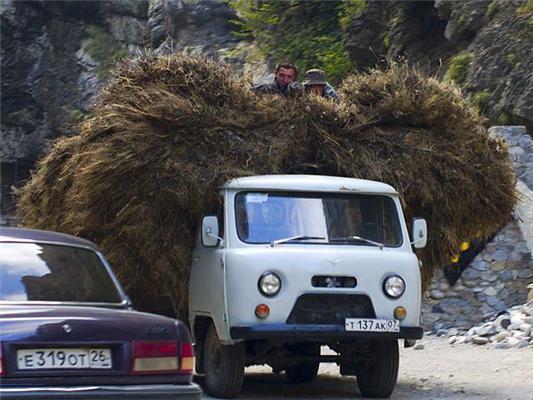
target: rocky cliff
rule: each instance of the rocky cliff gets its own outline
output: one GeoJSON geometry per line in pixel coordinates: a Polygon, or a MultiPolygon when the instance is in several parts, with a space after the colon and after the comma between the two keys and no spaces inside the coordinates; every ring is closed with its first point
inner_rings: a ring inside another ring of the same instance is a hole
{"type": "Polygon", "coordinates": [[[13,208],[11,187],[26,179],[35,162],[45,151],[50,140],[73,132],[73,126],[91,106],[108,77],[112,68],[122,57],[133,57],[141,51],[150,50],[164,52],[179,50],[204,53],[216,58],[224,58],[236,65],[243,65],[238,59],[226,56],[227,50],[237,47],[240,41],[231,33],[232,10],[222,1],[152,0],[78,1],[27,1],[21,2],[2,0],[1,7],[1,121],[2,125],[0,155],[2,170],[1,212],[3,224],[13,223],[8,218],[13,208]]]}
{"type": "Polygon", "coordinates": [[[352,16],[345,32],[345,44],[352,57],[360,68],[370,67],[384,58],[394,58],[402,57],[445,79],[453,79],[478,106],[492,124],[525,124],[530,134],[533,130],[533,30],[533,2],[505,0],[477,1],[436,0],[419,2],[368,2],[362,11],[352,16]]]}
{"type": "Polygon", "coordinates": [[[143,48],[172,50],[181,49],[209,54],[216,57],[221,47],[236,47],[236,41],[230,31],[229,22],[233,14],[226,4],[208,1],[189,2],[173,0],[147,1],[121,0],[112,2],[76,1],[49,1],[2,2],[2,143],[1,156],[3,162],[13,161],[18,158],[33,159],[40,155],[47,139],[69,134],[71,125],[87,111],[113,66],[122,57],[132,57],[143,48]]]}

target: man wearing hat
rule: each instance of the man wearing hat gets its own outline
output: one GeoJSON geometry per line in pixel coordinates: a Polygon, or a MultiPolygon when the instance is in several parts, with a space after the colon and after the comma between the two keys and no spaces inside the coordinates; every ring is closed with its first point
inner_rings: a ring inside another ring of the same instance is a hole
{"type": "Polygon", "coordinates": [[[326,80],[325,71],[318,69],[310,69],[305,73],[305,77],[302,83],[307,93],[313,93],[323,97],[335,100],[338,100],[338,95],[335,90],[326,80]]]}

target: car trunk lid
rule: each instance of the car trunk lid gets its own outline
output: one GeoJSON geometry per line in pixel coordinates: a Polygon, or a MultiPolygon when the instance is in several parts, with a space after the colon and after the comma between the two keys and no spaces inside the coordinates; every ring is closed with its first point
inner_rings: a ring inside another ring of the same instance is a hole
{"type": "Polygon", "coordinates": [[[176,329],[173,321],[163,317],[126,310],[88,307],[41,306],[32,308],[14,307],[5,308],[0,313],[2,325],[2,350],[5,376],[53,376],[100,375],[113,374],[124,375],[131,373],[131,361],[132,343],[139,341],[176,341],[176,329]]]}

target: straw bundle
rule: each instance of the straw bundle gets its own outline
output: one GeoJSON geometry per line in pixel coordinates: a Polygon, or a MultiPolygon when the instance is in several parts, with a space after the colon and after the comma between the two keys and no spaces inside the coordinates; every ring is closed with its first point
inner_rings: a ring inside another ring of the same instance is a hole
{"type": "Polygon", "coordinates": [[[163,57],[144,56],[121,67],[105,89],[90,115],[83,121],[78,136],[59,140],[20,193],[18,210],[23,226],[61,231],[89,238],[100,245],[138,308],[185,317],[190,256],[199,219],[217,204],[216,188],[229,178],[254,174],[303,173],[357,177],[379,180],[392,184],[401,194],[407,218],[421,216],[427,219],[431,233],[428,247],[420,255],[426,265],[424,273],[427,280],[434,268],[447,264],[463,240],[492,233],[508,219],[515,200],[514,177],[504,144],[487,136],[480,119],[456,88],[426,77],[405,66],[397,65],[388,70],[348,78],[341,87],[343,101],[339,105],[314,97],[281,98],[275,95],[256,96],[229,68],[208,59],[175,55],[163,57]]]}

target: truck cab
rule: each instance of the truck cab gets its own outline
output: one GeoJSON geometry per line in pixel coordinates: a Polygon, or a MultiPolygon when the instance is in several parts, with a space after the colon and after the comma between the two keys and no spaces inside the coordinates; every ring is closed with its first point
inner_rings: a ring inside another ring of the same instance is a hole
{"type": "Polygon", "coordinates": [[[315,378],[320,362],[333,362],[339,364],[341,375],[356,375],[360,391],[366,397],[389,397],[396,383],[399,365],[398,340],[403,339],[410,346],[424,334],[420,325],[421,285],[419,262],[412,248],[425,247],[427,235],[426,221],[420,218],[412,220],[412,236],[408,232],[397,191],[389,185],[375,181],[336,177],[300,175],[272,175],[239,178],[228,181],[219,189],[220,203],[214,214],[203,216],[193,254],[189,288],[189,316],[197,353],[197,372],[205,374],[207,392],[218,397],[233,397],[240,392],[245,367],[256,364],[269,364],[275,373],[285,372],[291,382],[310,382],[315,378]],[[322,346],[328,346],[333,352],[322,354],[322,346]]]}

